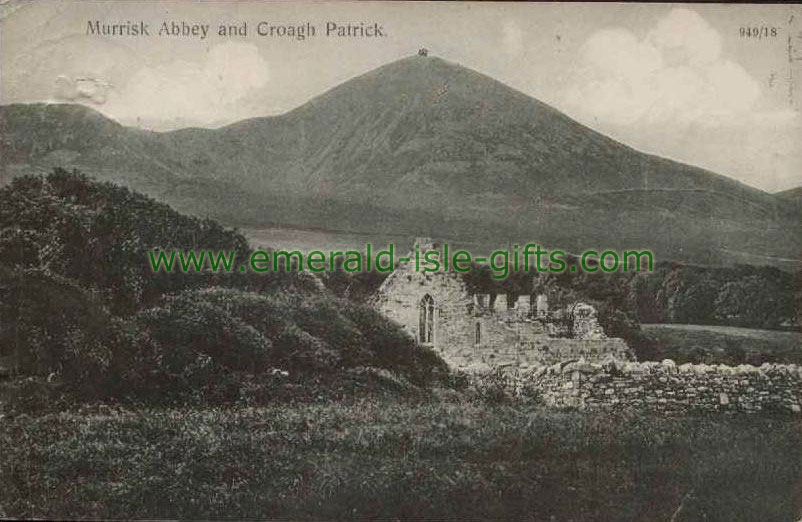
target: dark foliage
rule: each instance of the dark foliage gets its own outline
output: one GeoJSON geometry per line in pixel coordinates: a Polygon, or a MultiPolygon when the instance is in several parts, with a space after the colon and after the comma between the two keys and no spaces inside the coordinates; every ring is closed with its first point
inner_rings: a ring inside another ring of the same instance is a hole
{"type": "Polygon", "coordinates": [[[800,313],[802,309],[802,273],[793,274],[771,267],[759,267],[748,265],[714,268],[672,264],[660,264],[654,272],[637,274],[630,281],[631,297],[639,319],[644,323],[690,323],[772,329],[800,327],[800,313]]]}
{"type": "Polygon", "coordinates": [[[146,253],[152,249],[209,250],[234,251],[238,258],[247,258],[250,249],[243,236],[212,221],[185,216],[149,198],[107,183],[98,183],[81,174],[58,169],[46,177],[20,177],[0,192],[0,356],[13,360],[15,372],[47,382],[47,388],[83,399],[119,399],[150,403],[179,402],[225,403],[240,400],[247,389],[265,387],[278,395],[276,374],[290,387],[311,383],[320,388],[338,381],[360,379],[351,370],[366,368],[386,369],[421,385],[443,374],[445,366],[436,355],[417,346],[399,327],[361,305],[333,296],[312,276],[290,272],[265,274],[153,272],[146,253]]]}
{"type": "Polygon", "coordinates": [[[0,190],[0,258],[4,264],[26,268],[40,268],[63,276],[99,293],[112,312],[119,314],[130,314],[143,304],[151,301],[168,292],[221,282],[225,276],[213,274],[180,274],[161,272],[154,273],[148,261],[147,253],[151,250],[194,249],[234,251],[241,259],[248,255],[248,243],[240,233],[225,229],[216,222],[183,215],[150,198],[109,183],[98,183],[79,173],[56,169],[50,175],[43,177],[28,176],[17,178],[8,186],[0,190]]]}

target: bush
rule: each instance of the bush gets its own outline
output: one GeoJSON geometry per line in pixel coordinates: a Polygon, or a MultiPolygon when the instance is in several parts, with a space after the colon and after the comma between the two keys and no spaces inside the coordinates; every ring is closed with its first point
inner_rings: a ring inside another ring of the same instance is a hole
{"type": "Polygon", "coordinates": [[[274,362],[279,366],[288,368],[294,372],[309,373],[331,372],[336,370],[340,365],[341,359],[340,354],[334,350],[324,341],[310,334],[294,324],[286,327],[276,338],[276,357],[274,362]]]}
{"type": "Polygon", "coordinates": [[[370,307],[322,294],[287,293],[267,295],[233,289],[212,288],[188,291],[183,294],[186,298],[207,302],[256,329],[273,344],[269,363],[276,367],[315,375],[340,369],[364,366],[387,369],[418,383],[431,382],[447,374],[447,366],[433,351],[419,346],[398,326],[370,307]]]}
{"type": "Polygon", "coordinates": [[[227,230],[212,220],[204,220],[180,214],[168,206],[119,186],[95,181],[77,172],[56,169],[48,176],[26,176],[15,178],[9,186],[0,189],[0,260],[5,265],[45,269],[77,282],[82,286],[97,291],[111,311],[118,314],[129,314],[166,294],[227,279],[224,274],[154,272],[147,261],[147,252],[152,249],[235,251],[239,259],[246,257],[249,247],[244,237],[235,231],[227,230]]]}
{"type": "Polygon", "coordinates": [[[110,320],[110,315],[94,295],[68,279],[41,269],[21,269],[11,270],[0,266],[0,323],[4,326],[0,331],[0,344],[7,347],[8,355],[15,355],[18,371],[30,375],[46,376],[51,373],[62,373],[79,378],[90,377],[93,368],[109,357],[98,352],[103,350],[98,346],[110,320]],[[89,351],[84,350],[83,346],[92,346],[89,351]]]}
{"type": "Polygon", "coordinates": [[[162,382],[168,386],[167,394],[183,396],[192,395],[203,400],[211,398],[213,402],[237,396],[236,375],[240,373],[257,373],[267,368],[272,343],[254,328],[211,303],[198,298],[190,292],[167,298],[161,306],[138,313],[134,321],[148,332],[157,352],[158,366],[157,374],[162,382]]]}
{"type": "Polygon", "coordinates": [[[125,396],[138,396],[153,389],[156,369],[156,358],[149,335],[134,323],[111,315],[95,295],[80,287],[74,282],[43,270],[33,269],[11,271],[0,267],[0,324],[8,325],[0,330],[0,345],[7,347],[5,355],[15,359],[17,372],[29,376],[38,376],[60,386],[71,394],[84,400],[94,400],[125,396]]]}

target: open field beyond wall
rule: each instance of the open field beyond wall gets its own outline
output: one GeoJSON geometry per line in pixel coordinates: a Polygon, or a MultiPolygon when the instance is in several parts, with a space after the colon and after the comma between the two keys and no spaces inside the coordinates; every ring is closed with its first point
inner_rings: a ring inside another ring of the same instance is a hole
{"type": "Polygon", "coordinates": [[[116,410],[105,407],[37,416],[8,416],[0,426],[0,515],[17,517],[186,518],[238,518],[347,519],[375,517],[522,518],[536,520],[631,520],[790,521],[802,517],[802,421],[798,416],[748,415],[673,416],[610,414],[546,410],[522,400],[495,404],[484,401],[469,403],[450,393],[424,400],[377,399],[252,409],[116,410]]]}
{"type": "Polygon", "coordinates": [[[725,364],[734,365],[746,363],[757,365],[767,362],[794,364],[802,364],[802,332],[752,329],[710,325],[668,324],[647,324],[642,326],[643,331],[656,347],[655,352],[649,354],[651,360],[673,359],[677,364],[688,363],[725,364]]]}

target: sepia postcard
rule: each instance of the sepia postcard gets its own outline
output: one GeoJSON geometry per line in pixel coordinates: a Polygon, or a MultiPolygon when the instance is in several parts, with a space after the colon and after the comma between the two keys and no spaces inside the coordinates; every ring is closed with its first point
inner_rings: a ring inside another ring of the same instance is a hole
{"type": "Polygon", "coordinates": [[[802,522],[802,4],[367,1],[79,0],[4,0],[0,10],[0,518],[95,520],[442,520],[802,522]]]}

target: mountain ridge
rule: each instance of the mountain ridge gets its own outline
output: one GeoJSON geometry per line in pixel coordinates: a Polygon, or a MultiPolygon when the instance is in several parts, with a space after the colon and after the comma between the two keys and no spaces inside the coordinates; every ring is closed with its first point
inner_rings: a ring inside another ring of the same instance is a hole
{"type": "Polygon", "coordinates": [[[802,201],[802,186],[784,190],[774,193],[775,196],[786,198],[798,199],[802,201]]]}
{"type": "Polygon", "coordinates": [[[656,242],[663,257],[688,261],[702,254],[703,263],[732,263],[732,252],[764,253],[783,258],[802,259],[798,207],[789,201],[710,171],[641,152],[579,123],[554,108],[488,76],[435,57],[413,56],[379,67],[336,86],[282,115],[250,118],[215,129],[190,128],[159,132],[94,121],[103,115],[75,115],[83,109],[53,109],[59,105],[0,106],[0,121],[9,176],[54,166],[76,167],[101,178],[125,184],[171,203],[183,212],[204,213],[230,223],[327,226],[358,232],[397,232],[464,238],[531,237],[577,250],[586,245],[623,245],[656,242]]]}

